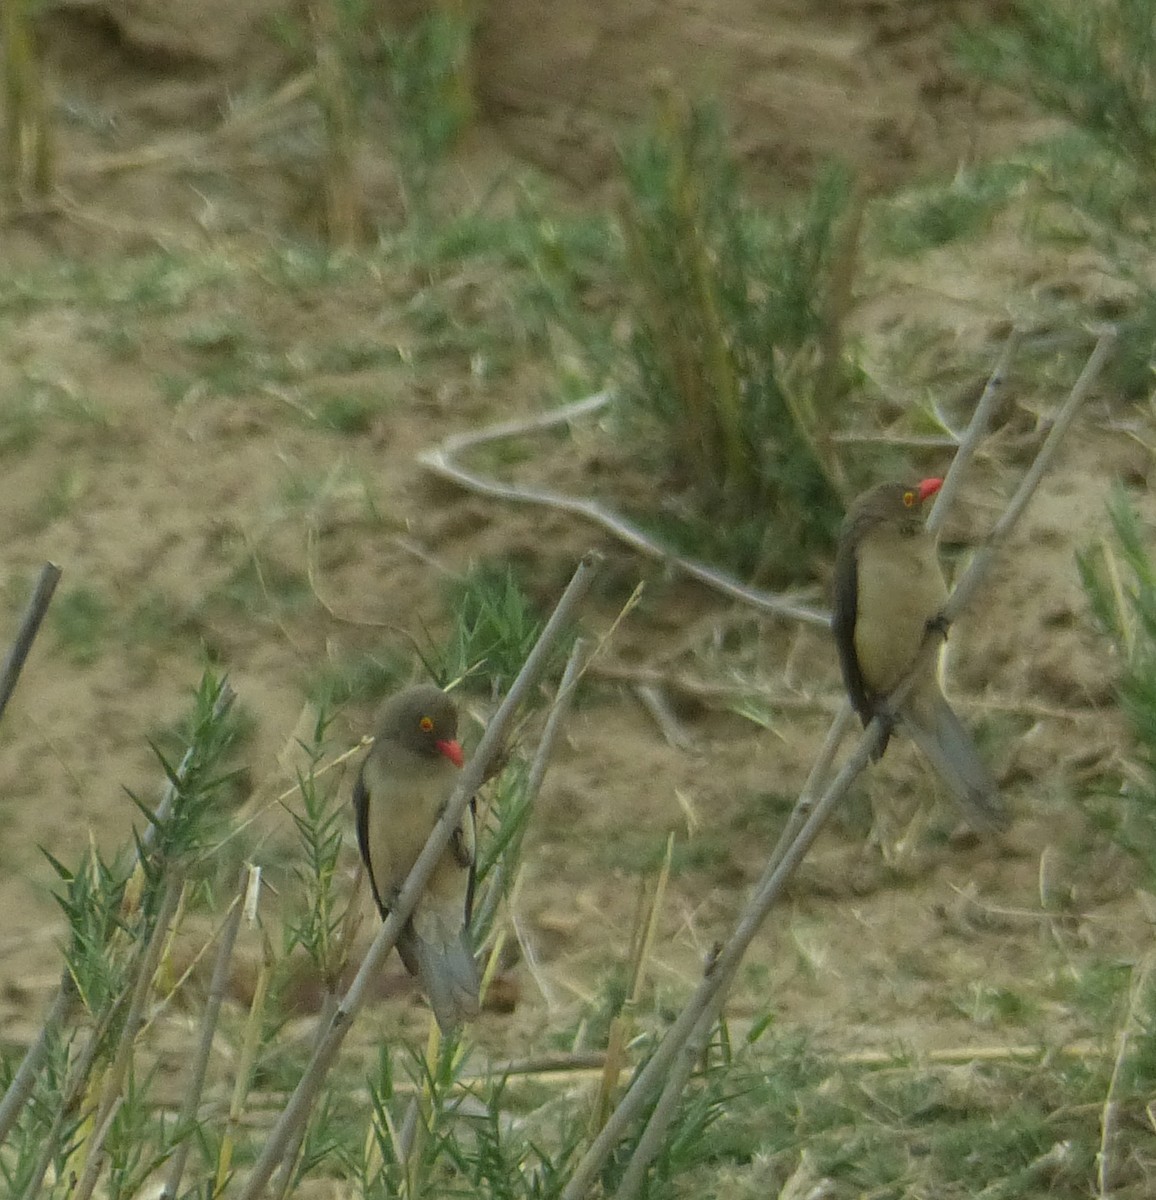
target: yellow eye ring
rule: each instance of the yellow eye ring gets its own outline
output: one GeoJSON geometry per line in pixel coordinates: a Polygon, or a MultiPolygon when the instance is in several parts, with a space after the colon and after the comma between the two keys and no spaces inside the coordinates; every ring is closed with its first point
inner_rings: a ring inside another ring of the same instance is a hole
{"type": "Polygon", "coordinates": [[[423,732],[427,733],[432,731],[434,727],[434,721],[428,716],[423,716],[419,722],[419,726],[423,732]]]}
{"type": "Polygon", "coordinates": [[[912,491],[909,490],[903,493],[902,501],[905,507],[911,508],[915,504],[916,494],[912,491]]]}

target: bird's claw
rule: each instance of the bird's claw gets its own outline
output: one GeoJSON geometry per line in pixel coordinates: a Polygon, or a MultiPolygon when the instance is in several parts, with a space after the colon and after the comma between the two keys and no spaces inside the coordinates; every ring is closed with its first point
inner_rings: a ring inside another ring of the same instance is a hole
{"type": "Polygon", "coordinates": [[[938,635],[941,639],[946,640],[950,626],[950,622],[944,613],[940,611],[926,621],[925,628],[926,633],[938,635]]]}

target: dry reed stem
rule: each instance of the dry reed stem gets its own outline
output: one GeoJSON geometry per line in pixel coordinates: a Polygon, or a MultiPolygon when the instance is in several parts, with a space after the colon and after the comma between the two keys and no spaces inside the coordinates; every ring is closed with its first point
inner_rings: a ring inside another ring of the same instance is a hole
{"type": "Polygon", "coordinates": [[[62,573],[61,568],[52,562],[46,562],[42,567],[13,643],[0,669],[0,716],[1,718],[13,693],[33,642],[38,632],[62,573]]]}
{"type": "Polygon", "coordinates": [[[0,8],[0,47],[3,53],[2,68],[4,79],[4,158],[0,170],[4,198],[14,208],[33,198],[43,202],[51,190],[53,167],[53,138],[44,82],[44,66],[39,52],[30,3],[26,0],[6,0],[0,8]]]}
{"type": "Polygon", "coordinates": [[[973,458],[978,445],[986,435],[991,418],[999,401],[1013,360],[1024,337],[1024,331],[1016,325],[1011,331],[974,411],[966,431],[959,444],[926,522],[926,528],[933,537],[938,535],[959,490],[966,470],[973,458]]]}
{"type": "MultiPolygon", "coordinates": [[[[574,642],[532,760],[523,792],[527,821],[540,791],[558,735],[568,715],[577,685],[586,668],[587,644],[586,639],[578,638],[574,642]]],[[[478,922],[483,928],[492,920],[502,896],[506,894],[511,863],[506,855],[498,865],[495,886],[487,891],[487,907],[478,914],[478,922]]],[[[492,956],[483,983],[485,988],[496,969],[496,961],[492,956]]]]}
{"type": "MultiPolygon", "coordinates": [[[[926,1071],[930,1067],[967,1068],[979,1062],[995,1065],[1040,1064],[1061,1059],[1092,1063],[1103,1059],[1103,1043],[1085,1038],[1061,1045],[1049,1046],[1038,1044],[959,1046],[913,1051],[909,1055],[885,1049],[839,1053],[824,1060],[839,1068],[859,1068],[877,1074],[899,1075],[926,1071]]],[[[603,1074],[606,1052],[600,1049],[489,1065],[484,1069],[464,1071],[446,1086],[451,1093],[476,1094],[478,1084],[501,1077],[504,1087],[521,1083],[538,1087],[596,1084],[603,1074]]],[[[270,1128],[274,1117],[282,1111],[288,1094],[283,1092],[251,1092],[245,1117],[252,1128],[259,1125],[258,1115],[268,1115],[270,1128]]],[[[424,1084],[404,1079],[393,1082],[392,1089],[394,1096],[413,1096],[424,1084]]],[[[359,1088],[342,1093],[350,1103],[369,1106],[371,1099],[369,1089],[359,1088]]],[[[179,1096],[164,1102],[175,1110],[179,1105],[179,1096]]],[[[218,1101],[208,1107],[213,1114],[220,1110],[218,1101]]]]}
{"type": "MultiPolygon", "coordinates": [[[[678,1081],[685,1073],[675,1068],[678,1055],[692,1058],[687,1049],[699,1023],[726,992],[745,953],[796,867],[804,858],[828,818],[879,745],[884,731],[883,722],[877,717],[868,725],[857,747],[814,806],[804,806],[805,792],[796,807],[799,814],[808,813],[796,836],[780,852],[778,847],[733,931],[704,978],[577,1167],[562,1195],[562,1200],[581,1200],[624,1132],[667,1078],[678,1081]]],[[[943,614],[948,622],[954,619],[982,581],[997,548],[1019,519],[1041,477],[1056,455],[1065,434],[1115,344],[1115,330],[1104,331],[1024,479],[982,547],[973,558],[950,596],[943,614]]],[[[939,648],[940,634],[930,630],[912,668],[888,699],[887,708],[896,709],[939,648]]],[[[668,1121],[680,1094],[673,1086],[660,1097],[650,1120],[668,1121]]],[[[632,1183],[643,1178],[648,1162],[629,1172],[632,1183]]],[[[659,1147],[647,1138],[647,1149],[652,1152],[659,1147]]]]}
{"type": "Polygon", "coordinates": [[[544,672],[555,644],[584,601],[602,560],[600,556],[591,551],[584,556],[504,700],[487,727],[476,750],[466,766],[422,852],[403,885],[353,981],[323,1035],[281,1117],[257,1159],[240,1194],[242,1200],[256,1200],[284,1156],[292,1138],[311,1112],[318,1090],[367,994],[370,982],[375,978],[454,832],[469,801],[483,781],[492,760],[503,744],[517,711],[544,672]]]}
{"type": "Polygon", "coordinates": [[[663,688],[653,683],[635,683],[632,689],[644,709],[657,727],[666,743],[673,748],[686,752],[693,752],[697,747],[696,739],[687,731],[672,708],[663,688]]]}
{"type": "MultiPolygon", "coordinates": [[[[273,1184],[273,1194],[280,1200],[284,1200],[293,1184],[295,1171],[308,1125],[306,1121],[301,1123],[295,1132],[286,1150],[279,1173],[273,1184]]],[[[327,990],[317,1021],[314,1043],[315,1047],[320,1043],[339,1003],[335,990],[327,990]]]]}
{"type": "Polygon", "coordinates": [[[184,1133],[174,1151],[164,1185],[160,1193],[160,1200],[176,1200],[192,1143],[194,1130],[206,1080],[208,1063],[216,1033],[221,1008],[228,983],[233,951],[244,910],[243,902],[248,886],[249,867],[241,871],[238,886],[238,893],[232,901],[225,925],[222,929],[205,1008],[202,1015],[200,1037],[192,1060],[191,1069],[176,1129],[184,1133]]]}
{"type": "Polygon", "coordinates": [[[668,835],[663,862],[652,890],[640,892],[638,909],[631,936],[631,955],[629,985],[625,999],[610,1024],[605,1056],[600,1073],[600,1082],[591,1111],[590,1132],[592,1137],[603,1126],[611,1109],[612,1099],[626,1065],[626,1051],[634,1029],[634,1013],[641,1000],[648,964],[657,930],[657,925],[670,875],[675,834],[668,835]]]}
{"type": "Polygon", "coordinates": [[[1132,1041],[1137,1034],[1146,1032],[1146,1021],[1141,1012],[1141,1004],[1148,990],[1154,959],[1150,952],[1142,961],[1138,970],[1134,967],[1128,1009],[1117,1039],[1117,1050],[1101,1116],[1101,1138],[1097,1161],[1097,1183],[1099,1200],[1108,1200],[1114,1189],[1117,1147],[1119,1134],[1120,1101],[1118,1097],[1121,1081],[1128,1059],[1132,1041]]]}
{"type": "Polygon", "coordinates": [[[586,639],[578,638],[574,642],[532,761],[525,788],[527,803],[531,804],[535,801],[543,783],[557,738],[568,715],[579,679],[586,669],[585,663],[587,648],[586,639]]]}
{"type": "MultiPolygon", "coordinates": [[[[69,973],[65,969],[61,982],[38,1035],[26,1053],[0,1102],[0,1146],[5,1141],[33,1089],[40,1066],[56,1031],[70,1015],[77,994],[69,973]]],[[[54,563],[47,562],[42,567],[28,605],[21,619],[17,634],[0,670],[0,717],[13,693],[32,644],[38,632],[62,572],[54,563]]]]}
{"type": "Polygon", "coordinates": [[[829,615],[786,596],[751,587],[705,563],[674,553],[633,524],[598,502],[545,489],[507,484],[465,469],[454,460],[463,452],[482,444],[544,430],[600,411],[612,401],[613,394],[605,391],[525,420],[502,422],[471,432],[454,435],[418,456],[418,465],[466,490],[495,499],[539,506],[576,515],[598,526],[634,550],[663,563],[721,593],[766,613],[816,625],[828,625],[829,615]]]}
{"type": "Polygon", "coordinates": [[[238,1133],[245,1115],[250,1083],[261,1044],[261,1032],[265,1014],[265,1006],[271,974],[269,949],[266,941],[265,953],[257,978],[247,1018],[224,1130],[221,1142],[215,1176],[214,1195],[220,1195],[231,1175],[233,1153],[238,1133]]]}
{"type": "Polygon", "coordinates": [[[336,0],[311,0],[308,7],[317,71],[318,90],[326,136],[323,179],[326,235],[331,246],[339,249],[354,246],[361,240],[363,205],[356,167],[355,109],[342,37],[342,14],[336,0]]]}
{"type": "Polygon", "coordinates": [[[660,1098],[635,1148],[615,1195],[615,1200],[629,1200],[639,1194],[644,1187],[648,1170],[655,1157],[660,1153],[683,1091],[696,1065],[700,1062],[715,1024],[719,1018],[725,999],[725,991],[719,994],[704,1010],[689,1035],[682,1054],[672,1063],[660,1098]]]}

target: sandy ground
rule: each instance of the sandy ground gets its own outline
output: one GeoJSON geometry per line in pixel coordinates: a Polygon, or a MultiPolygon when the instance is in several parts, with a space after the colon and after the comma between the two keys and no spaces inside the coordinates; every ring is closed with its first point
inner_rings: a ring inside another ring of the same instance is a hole
{"type": "MultiPolygon", "coordinates": [[[[406,307],[427,281],[366,268],[323,277],[285,251],[281,275],[263,266],[284,233],[305,234],[317,217],[301,175],[230,148],[182,170],[174,159],[113,171],[108,156],[213,129],[230,99],[289,73],[265,3],[198,5],[216,16],[182,26],[167,4],[102,2],[61,4],[45,28],[57,86],[65,212],[0,227],[2,253],[37,283],[35,297],[0,308],[0,389],[36,416],[34,435],[4,442],[0,497],[8,528],[2,567],[10,620],[44,558],[64,566],[61,596],[88,591],[102,614],[87,662],[51,627],[38,642],[2,731],[0,782],[4,816],[0,1033],[25,1038],[58,974],[57,918],[40,846],[71,862],[89,842],[120,845],[135,814],[124,790],[155,796],[159,777],[147,743],[183,714],[207,652],[227,669],[254,730],[246,754],[255,808],[285,784],[280,754],[297,728],[309,682],[327,665],[370,653],[413,657],[404,635],[446,629],[445,577],[480,561],[516,561],[547,608],[588,545],[608,553],[608,578],[587,616],[591,631],[605,630],[637,580],[647,579],[647,598],[607,650],[607,661],[718,680],[751,679],[770,695],[771,730],[670,689],[692,749],[672,748],[626,685],[602,681],[574,715],[532,824],[516,917],[538,968],[516,967],[521,999],[513,1014],[487,1014],[477,1028],[481,1045],[503,1054],[573,1021],[625,950],[641,866],[651,864],[672,829],[688,851],[671,884],[653,976],[660,1002],[677,1003],[739,910],[840,698],[834,655],[822,631],[758,617],[655,568],[570,517],[502,506],[434,481],[414,463],[419,450],[458,430],[535,411],[552,389],[549,356],[526,353],[496,387],[453,347],[429,353],[406,307]],[[380,395],[381,409],[356,433],[321,430],[299,407],[345,393],[380,395]],[[43,281],[91,269],[98,281],[54,290],[43,281]],[[334,365],[334,346],[378,350],[334,365]]],[[[898,744],[864,781],[847,815],[825,834],[752,954],[733,1004],[738,1017],[767,1007],[842,1046],[1021,1041],[1030,1029],[1000,1019],[984,998],[1033,976],[1041,1006],[1027,1021],[1064,1031],[1063,971],[1082,955],[1129,954],[1142,923],[1121,858],[1089,835],[1080,801],[1109,771],[1122,740],[1102,644],[1093,636],[1072,553],[1100,533],[1110,480],[1145,485],[1151,455],[1096,401],[949,646],[951,689],[997,767],[1017,819],[998,845],[958,836],[944,798],[912,751],[898,744]],[[1041,872],[1079,915],[1060,940],[1041,908],[1041,872]]],[[[769,196],[796,189],[828,155],[844,154],[878,187],[908,182],[1031,139],[1042,124],[1007,97],[973,87],[945,50],[952,21],[975,5],[757,3],[558,5],[509,0],[488,5],[475,66],[480,124],[450,170],[454,186],[471,196],[526,161],[552,174],[558,202],[574,209],[606,203],[614,132],[642,110],[655,71],[722,91],[754,188],[769,196]]],[[[927,385],[976,396],[1020,297],[1061,277],[1074,293],[1095,294],[1091,264],[1027,255],[998,230],[982,248],[951,249],[866,274],[853,318],[869,370],[903,402],[927,385]],[[923,345],[918,382],[896,369],[896,346],[923,345]]],[[[1020,379],[946,536],[957,558],[981,538],[1005,502],[1070,378],[1020,379]]],[[[594,426],[534,446],[518,476],[589,491],[614,447],[594,426]]],[[[400,211],[387,137],[365,136],[365,186],[375,217],[400,211]]],[[[333,738],[350,746],[369,729],[371,709],[346,706],[333,738]]],[[[377,1021],[417,1021],[411,993],[396,981],[377,1021]]],[[[502,302],[484,278],[464,282],[483,317],[502,302]]],[[[275,844],[289,837],[276,810],[263,824],[275,844]]],[[[924,453],[912,467],[942,471],[943,457],[924,453]]]]}

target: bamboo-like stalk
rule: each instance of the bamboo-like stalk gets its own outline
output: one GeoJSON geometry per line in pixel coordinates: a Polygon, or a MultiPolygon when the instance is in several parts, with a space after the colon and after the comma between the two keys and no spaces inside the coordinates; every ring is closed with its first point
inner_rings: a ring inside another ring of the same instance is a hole
{"type": "Polygon", "coordinates": [[[466,806],[482,782],[520,707],[545,670],[553,647],[584,601],[600,565],[601,557],[592,551],[584,556],[503,702],[488,725],[474,755],[470,758],[423,850],[404,883],[354,979],[327,1028],[277,1124],[258,1157],[240,1193],[240,1200],[257,1200],[277,1167],[281,1163],[298,1127],[309,1117],[319,1088],[366,997],[370,983],[375,978],[458,825],[466,806]]]}
{"type": "MultiPolygon", "coordinates": [[[[280,1200],[286,1200],[294,1183],[294,1175],[308,1126],[307,1121],[300,1124],[287,1147],[277,1176],[272,1185],[272,1194],[280,1200]]],[[[319,1045],[337,1009],[339,1001],[336,992],[327,990],[317,1020],[314,1045],[319,1045]]]]}
{"type": "Polygon", "coordinates": [[[976,449],[987,433],[991,418],[1002,395],[1013,360],[1023,340],[1024,332],[1017,326],[1012,329],[982,393],[967,429],[960,442],[926,522],[926,529],[934,536],[938,535],[958,492],[976,449]]]}
{"type": "MultiPolygon", "coordinates": [[[[746,951],[788,881],[855,778],[864,769],[884,735],[884,722],[877,716],[866,729],[860,743],[806,817],[796,836],[768,866],[732,933],[690,999],[578,1165],[560,1200],[581,1200],[629,1125],[669,1079],[674,1081],[655,1106],[651,1121],[668,1122],[681,1092],[679,1085],[690,1073],[677,1059],[695,1059],[694,1034],[726,993],[746,951]]],[[[974,556],[950,596],[943,614],[949,623],[958,615],[984,578],[996,550],[1022,514],[1044,472],[1056,456],[1064,436],[1115,344],[1115,330],[1104,331],[1030,468],[980,551],[974,556]]],[[[887,708],[895,710],[939,648],[939,633],[930,630],[911,670],[888,699],[887,708]]],[[[632,1165],[624,1182],[637,1190],[652,1160],[641,1155],[637,1166],[632,1165]]],[[[636,1148],[652,1155],[660,1147],[660,1138],[648,1138],[636,1148]]],[[[627,1200],[632,1193],[624,1191],[618,1200],[627,1200]]]]}
{"type": "Polygon", "coordinates": [[[43,565],[12,645],[0,669],[0,716],[2,716],[13,693],[33,642],[38,632],[62,573],[61,568],[54,563],[48,562],[43,565]]]}
{"type": "MultiPolygon", "coordinates": [[[[52,1038],[70,1014],[76,998],[76,991],[69,972],[64,970],[60,984],[38,1035],[26,1053],[0,1103],[0,1145],[5,1141],[34,1087],[37,1075],[52,1038]]],[[[49,561],[42,567],[28,605],[22,617],[17,634],[0,670],[0,717],[6,709],[61,575],[61,569],[49,561]]],[[[6,10],[6,22],[16,19],[6,10]]]]}
{"type": "Polygon", "coordinates": [[[228,982],[233,952],[244,909],[243,900],[247,890],[250,869],[247,865],[241,872],[237,894],[234,898],[225,924],[222,930],[206,1003],[201,1022],[201,1032],[177,1125],[181,1140],[172,1156],[164,1185],[160,1193],[160,1200],[176,1200],[192,1141],[192,1136],[204,1087],[209,1059],[228,982]]]}
{"type": "Polygon", "coordinates": [[[1118,1034],[1116,1054],[1101,1117],[1101,1131],[1100,1148],[1097,1158],[1097,1178],[1098,1200],[1108,1200],[1115,1192],[1115,1178],[1119,1137],[1120,1105],[1119,1091],[1133,1041],[1137,1034],[1147,1031],[1148,1022],[1141,1005],[1150,1002],[1149,985],[1156,957],[1150,953],[1138,965],[1133,967],[1128,1009],[1123,1025],[1118,1034]]]}
{"type": "Polygon", "coordinates": [[[347,31],[342,29],[342,14],[338,0],[309,0],[309,19],[317,71],[317,85],[326,138],[323,176],[326,234],[332,247],[343,248],[356,245],[362,237],[364,205],[357,174],[356,115],[349,72],[347,31]]]}
{"type": "Polygon", "coordinates": [[[28,0],[6,0],[0,7],[0,45],[3,49],[2,67],[4,76],[4,123],[3,160],[0,164],[0,187],[5,200],[14,207],[29,197],[43,202],[51,190],[53,159],[51,127],[43,78],[43,69],[28,0]]]}
{"type": "MultiPolygon", "coordinates": [[[[523,800],[527,810],[527,819],[541,789],[557,737],[567,717],[584,664],[587,648],[585,640],[579,637],[574,642],[540,738],[534,753],[523,791],[523,800]]],[[[487,890],[485,908],[476,915],[476,927],[486,929],[492,920],[502,896],[506,891],[509,875],[509,857],[504,855],[498,866],[495,885],[487,890]]],[[[493,972],[488,969],[482,986],[486,987],[493,972]]]]}
{"type": "Polygon", "coordinates": [[[650,895],[641,894],[632,940],[629,984],[626,996],[618,1012],[610,1023],[600,1081],[592,1109],[590,1130],[593,1135],[603,1127],[611,1109],[611,1102],[626,1064],[626,1052],[634,1027],[634,1014],[641,1000],[647,974],[646,970],[652,949],[670,875],[675,835],[671,832],[667,839],[663,862],[650,895]]]}
{"type": "Polygon", "coordinates": [[[234,1148],[244,1114],[254,1067],[260,1047],[262,1026],[265,1016],[265,1006],[271,974],[270,955],[266,946],[251,1000],[235,1075],[225,1127],[219,1150],[214,1183],[214,1195],[219,1195],[230,1178],[234,1148]]]}

